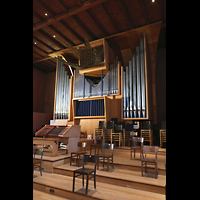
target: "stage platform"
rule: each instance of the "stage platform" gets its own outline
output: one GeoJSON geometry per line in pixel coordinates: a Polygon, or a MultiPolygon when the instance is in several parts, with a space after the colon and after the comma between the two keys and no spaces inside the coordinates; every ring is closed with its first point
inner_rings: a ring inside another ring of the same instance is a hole
{"type": "Polygon", "coordinates": [[[101,164],[99,170],[97,170],[97,188],[94,190],[93,179],[89,180],[88,196],[85,198],[84,192],[86,191],[82,187],[82,183],[80,178],[76,178],[75,193],[72,193],[72,179],[73,171],[78,168],[74,163],[71,167],[69,163],[70,154],[55,156],[56,157],[44,156],[43,158],[43,162],[47,162],[42,166],[44,169],[43,175],[41,177],[38,171],[34,171],[33,182],[33,189],[39,190],[43,192],[56,195],[61,197],[65,197],[69,199],[138,199],[165,199],[166,171],[165,173],[166,153],[166,149],[162,148],[159,148],[158,159],[158,179],[154,179],[154,168],[149,168],[146,173],[142,178],[141,173],[141,162],[139,159],[140,155],[136,152],[136,159],[130,160],[130,149],[127,147],[123,147],[119,148],[114,148],[114,169],[110,166],[109,172],[106,171],[106,166],[103,168],[101,164]],[[119,193],[115,191],[119,191],[119,193]]]}

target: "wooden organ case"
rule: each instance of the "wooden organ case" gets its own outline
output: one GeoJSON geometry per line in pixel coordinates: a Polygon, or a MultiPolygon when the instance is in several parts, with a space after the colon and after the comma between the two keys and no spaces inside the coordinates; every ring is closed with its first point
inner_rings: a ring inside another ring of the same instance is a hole
{"type": "MultiPolygon", "coordinates": [[[[87,68],[74,69],[74,76],[63,78],[61,74],[65,73],[66,69],[59,67],[59,60],[57,65],[56,76],[55,98],[54,103],[54,119],[69,119],[68,124],[76,125],[80,125],[82,131],[87,131],[88,135],[94,135],[95,128],[97,128],[100,121],[105,121],[105,124],[113,118],[117,118],[120,121],[132,122],[132,120],[154,120],[156,110],[156,99],[154,87],[155,85],[155,70],[157,45],[161,22],[158,22],[153,24],[135,29],[109,37],[90,42],[90,51],[96,52],[100,52],[99,61],[97,62],[91,61],[87,68]],[[62,92],[64,90],[64,95],[59,96],[62,92]]],[[[81,65],[89,62],[85,56],[80,56],[79,64],[81,65]]],[[[62,53],[70,53],[69,48],[56,53],[56,56],[62,56],[62,53]]],[[[80,51],[85,48],[83,44],[75,46],[80,51]]]]}

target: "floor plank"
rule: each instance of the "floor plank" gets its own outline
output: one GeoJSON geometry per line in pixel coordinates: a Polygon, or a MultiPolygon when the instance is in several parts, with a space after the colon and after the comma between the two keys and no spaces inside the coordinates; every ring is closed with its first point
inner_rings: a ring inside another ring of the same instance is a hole
{"type": "MultiPolygon", "coordinates": [[[[89,183],[88,191],[88,195],[97,198],[101,199],[120,200],[128,199],[133,200],[163,200],[165,199],[165,195],[155,193],[136,189],[127,187],[118,186],[110,184],[105,183],[97,182],[97,187],[95,190],[93,180],[90,180],[89,183]]],[[[44,172],[42,176],[40,176],[39,172],[35,170],[33,181],[33,183],[44,184],[48,187],[51,187],[60,188],[64,190],[72,191],[72,184],[73,178],[69,176],[67,176],[56,174],[44,172]]],[[[86,189],[82,187],[82,181],[80,178],[76,178],[75,191],[76,192],[84,194],[86,189]]]]}

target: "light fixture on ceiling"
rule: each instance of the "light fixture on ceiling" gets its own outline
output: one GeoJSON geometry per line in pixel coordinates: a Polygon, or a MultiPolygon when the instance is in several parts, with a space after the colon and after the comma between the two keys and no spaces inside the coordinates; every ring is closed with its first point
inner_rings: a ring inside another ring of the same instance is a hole
{"type": "Polygon", "coordinates": [[[155,0],[152,0],[152,2],[155,2],[155,0]]]}
{"type": "Polygon", "coordinates": [[[37,44],[35,41],[34,44],[37,44]]]}
{"type": "Polygon", "coordinates": [[[53,35],[54,38],[57,36],[53,35]]]}
{"type": "Polygon", "coordinates": [[[45,17],[46,16],[49,14],[45,13],[45,17]]]}

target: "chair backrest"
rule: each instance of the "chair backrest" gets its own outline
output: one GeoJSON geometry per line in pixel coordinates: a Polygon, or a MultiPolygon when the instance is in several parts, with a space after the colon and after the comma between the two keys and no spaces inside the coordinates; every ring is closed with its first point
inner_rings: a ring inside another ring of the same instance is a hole
{"type": "Polygon", "coordinates": [[[105,154],[105,149],[109,149],[112,150],[112,154],[113,156],[114,144],[104,143],[103,142],[102,149],[102,154],[105,154]]]}
{"type": "Polygon", "coordinates": [[[141,148],[143,146],[144,138],[142,137],[133,137],[132,140],[133,138],[133,143],[134,147],[138,146],[138,143],[141,143],[141,148]]]}
{"type": "Polygon", "coordinates": [[[40,155],[40,159],[42,160],[44,149],[34,149],[33,154],[34,152],[34,160],[35,158],[36,153],[38,155],[40,155]]]}
{"type": "Polygon", "coordinates": [[[107,124],[107,129],[114,129],[114,121],[108,121],[107,124]]]}
{"type": "Polygon", "coordinates": [[[78,143],[79,151],[84,151],[85,154],[86,150],[87,142],[85,142],[79,143],[81,142],[78,143]],[[81,147],[82,147],[82,148],[81,149],[81,147]]]}
{"type": "Polygon", "coordinates": [[[143,148],[144,153],[145,151],[145,159],[146,157],[146,152],[155,152],[155,157],[157,160],[158,146],[148,146],[144,145],[143,148]]]}
{"type": "Polygon", "coordinates": [[[105,121],[99,121],[99,127],[97,128],[101,129],[105,129],[105,121]]]}
{"type": "Polygon", "coordinates": [[[114,127],[114,132],[116,133],[123,132],[123,126],[122,125],[118,125],[114,127]]]}
{"type": "Polygon", "coordinates": [[[133,123],[127,123],[125,129],[127,131],[132,131],[133,129],[133,123]]]}
{"type": "Polygon", "coordinates": [[[84,164],[85,166],[86,162],[95,163],[95,168],[96,170],[96,165],[98,161],[98,156],[96,155],[84,155],[86,154],[82,155],[83,167],[84,169],[84,164]]]}

